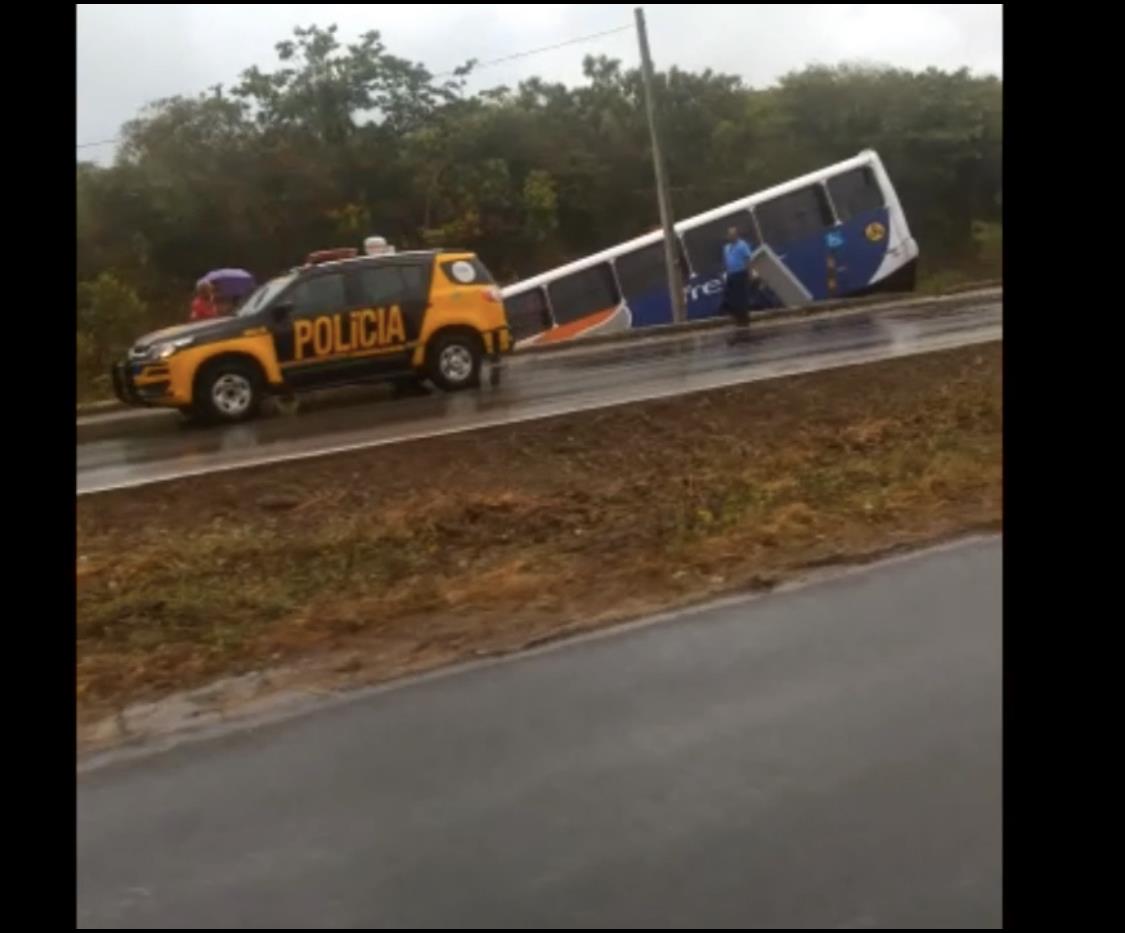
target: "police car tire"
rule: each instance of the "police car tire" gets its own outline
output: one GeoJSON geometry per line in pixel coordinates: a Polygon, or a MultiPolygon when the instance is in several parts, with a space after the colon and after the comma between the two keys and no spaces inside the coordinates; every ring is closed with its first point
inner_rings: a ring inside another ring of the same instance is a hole
{"type": "Polygon", "coordinates": [[[450,333],[438,335],[431,343],[428,355],[427,368],[430,379],[440,388],[446,391],[457,391],[479,385],[479,380],[483,355],[483,349],[480,339],[476,334],[464,330],[450,333]],[[460,348],[464,353],[463,360],[467,359],[468,363],[467,375],[463,378],[455,379],[447,375],[449,368],[442,365],[443,356],[455,348],[460,348]]]}
{"type": "Polygon", "coordinates": [[[263,397],[261,375],[256,366],[244,360],[236,359],[216,361],[205,366],[197,378],[194,410],[198,417],[213,423],[235,423],[248,420],[258,413],[263,397]],[[250,399],[243,409],[237,412],[226,411],[216,405],[213,396],[213,390],[217,382],[227,376],[243,377],[249,387],[250,399]]]}

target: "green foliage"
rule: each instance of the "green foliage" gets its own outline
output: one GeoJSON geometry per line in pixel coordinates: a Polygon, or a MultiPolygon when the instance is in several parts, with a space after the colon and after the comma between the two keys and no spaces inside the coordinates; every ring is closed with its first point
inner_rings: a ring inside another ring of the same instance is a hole
{"type": "Polygon", "coordinates": [[[524,182],[522,197],[525,214],[525,232],[528,238],[534,242],[541,243],[554,233],[558,225],[557,215],[558,201],[553,181],[547,172],[537,169],[529,172],[524,182]]]}
{"type": "Polygon", "coordinates": [[[998,222],[973,221],[973,238],[978,261],[984,269],[1000,270],[1002,262],[1002,225],[998,222]]]}
{"type": "MultiPolygon", "coordinates": [[[[573,88],[534,79],[469,95],[463,89],[472,61],[441,81],[421,65],[391,55],[374,30],[343,46],[334,27],[310,26],[277,46],[281,60],[275,71],[247,68],[233,88],[155,102],[123,128],[124,142],[113,167],[77,166],[78,279],[89,282],[111,269],[117,282],[128,284],[150,309],[140,329],[184,319],[193,283],[206,269],[237,264],[265,277],[291,266],[311,249],[358,244],[373,232],[402,248],[444,244],[475,249],[505,282],[618,242],[659,225],[639,72],[602,56],[584,60],[585,83],[573,88]]],[[[1002,112],[1000,80],[968,74],[844,65],[811,67],[785,76],[776,86],[753,90],[731,75],[672,70],[656,74],[658,105],[676,215],[685,216],[873,147],[883,156],[922,249],[925,272],[999,268],[1002,112]]],[[[98,347],[111,343],[100,332],[117,325],[94,316],[83,333],[98,347]]]]}
{"type": "Polygon", "coordinates": [[[125,351],[144,325],[146,316],[146,307],[134,290],[110,272],[102,272],[95,280],[79,283],[77,290],[77,341],[76,358],[80,397],[107,392],[109,380],[108,371],[113,361],[125,351]]]}

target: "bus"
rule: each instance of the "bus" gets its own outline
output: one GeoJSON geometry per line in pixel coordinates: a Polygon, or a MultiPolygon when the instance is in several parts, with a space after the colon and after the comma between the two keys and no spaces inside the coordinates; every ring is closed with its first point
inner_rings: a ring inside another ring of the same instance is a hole
{"type": "MultiPolygon", "coordinates": [[[[752,265],[763,264],[767,285],[783,277],[787,287],[768,292],[767,306],[791,305],[880,292],[910,291],[914,288],[918,251],[895,191],[877,153],[868,149],[855,157],[674,224],[676,247],[683,277],[688,321],[722,315],[723,283],[722,248],[728,227],[736,226],[753,251],[752,265]]],[[[585,336],[672,323],[672,310],[667,288],[663,233],[658,230],[501,289],[515,347],[557,342],[585,336]]]]}

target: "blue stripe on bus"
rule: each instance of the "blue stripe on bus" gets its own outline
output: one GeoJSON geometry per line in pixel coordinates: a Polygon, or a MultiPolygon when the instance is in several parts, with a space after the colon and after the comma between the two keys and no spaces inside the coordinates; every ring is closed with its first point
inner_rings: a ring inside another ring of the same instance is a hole
{"type": "MultiPolygon", "coordinates": [[[[882,207],[856,216],[840,226],[775,250],[783,262],[816,300],[843,297],[870,285],[885,256],[889,231],[889,209],[882,207]],[[835,288],[830,288],[830,271],[828,261],[830,254],[834,261],[835,288]]],[[[685,288],[688,320],[713,317],[721,313],[723,282],[721,260],[717,257],[713,267],[701,270],[689,280],[685,288]]],[[[641,294],[627,294],[625,298],[632,313],[634,328],[671,323],[672,316],[666,288],[661,284],[641,294]]]]}

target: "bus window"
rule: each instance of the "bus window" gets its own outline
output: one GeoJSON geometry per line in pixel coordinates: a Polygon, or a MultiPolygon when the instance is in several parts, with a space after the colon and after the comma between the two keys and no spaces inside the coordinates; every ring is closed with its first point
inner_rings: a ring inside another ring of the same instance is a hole
{"type": "Polygon", "coordinates": [[[745,210],[739,210],[720,218],[683,232],[683,240],[695,274],[700,275],[710,275],[721,272],[723,264],[723,248],[726,242],[727,232],[731,226],[737,227],[742,237],[754,248],[760,240],[751,214],[745,210]]]}
{"type": "MultiPolygon", "coordinates": [[[[621,289],[627,300],[639,297],[656,290],[667,291],[668,285],[666,265],[664,257],[664,241],[660,241],[619,256],[614,261],[621,289]]],[[[678,239],[676,243],[681,273],[686,274],[686,261],[681,244],[678,239]]]]}
{"type": "Polygon", "coordinates": [[[789,245],[822,233],[824,229],[833,226],[834,222],[824,191],[820,185],[812,185],[755,206],[755,213],[765,241],[776,250],[782,250],[789,245]]]}
{"type": "Polygon", "coordinates": [[[620,302],[612,270],[608,263],[603,262],[590,268],[563,276],[547,285],[556,324],[564,325],[596,313],[614,308],[620,302]]]}
{"type": "Polygon", "coordinates": [[[513,339],[522,340],[536,335],[551,328],[552,322],[544,293],[541,288],[533,288],[505,300],[504,305],[513,339]]]}
{"type": "Polygon", "coordinates": [[[884,198],[872,169],[868,166],[863,166],[829,178],[827,182],[828,190],[840,222],[845,222],[858,215],[864,214],[884,206],[884,198]]]}

